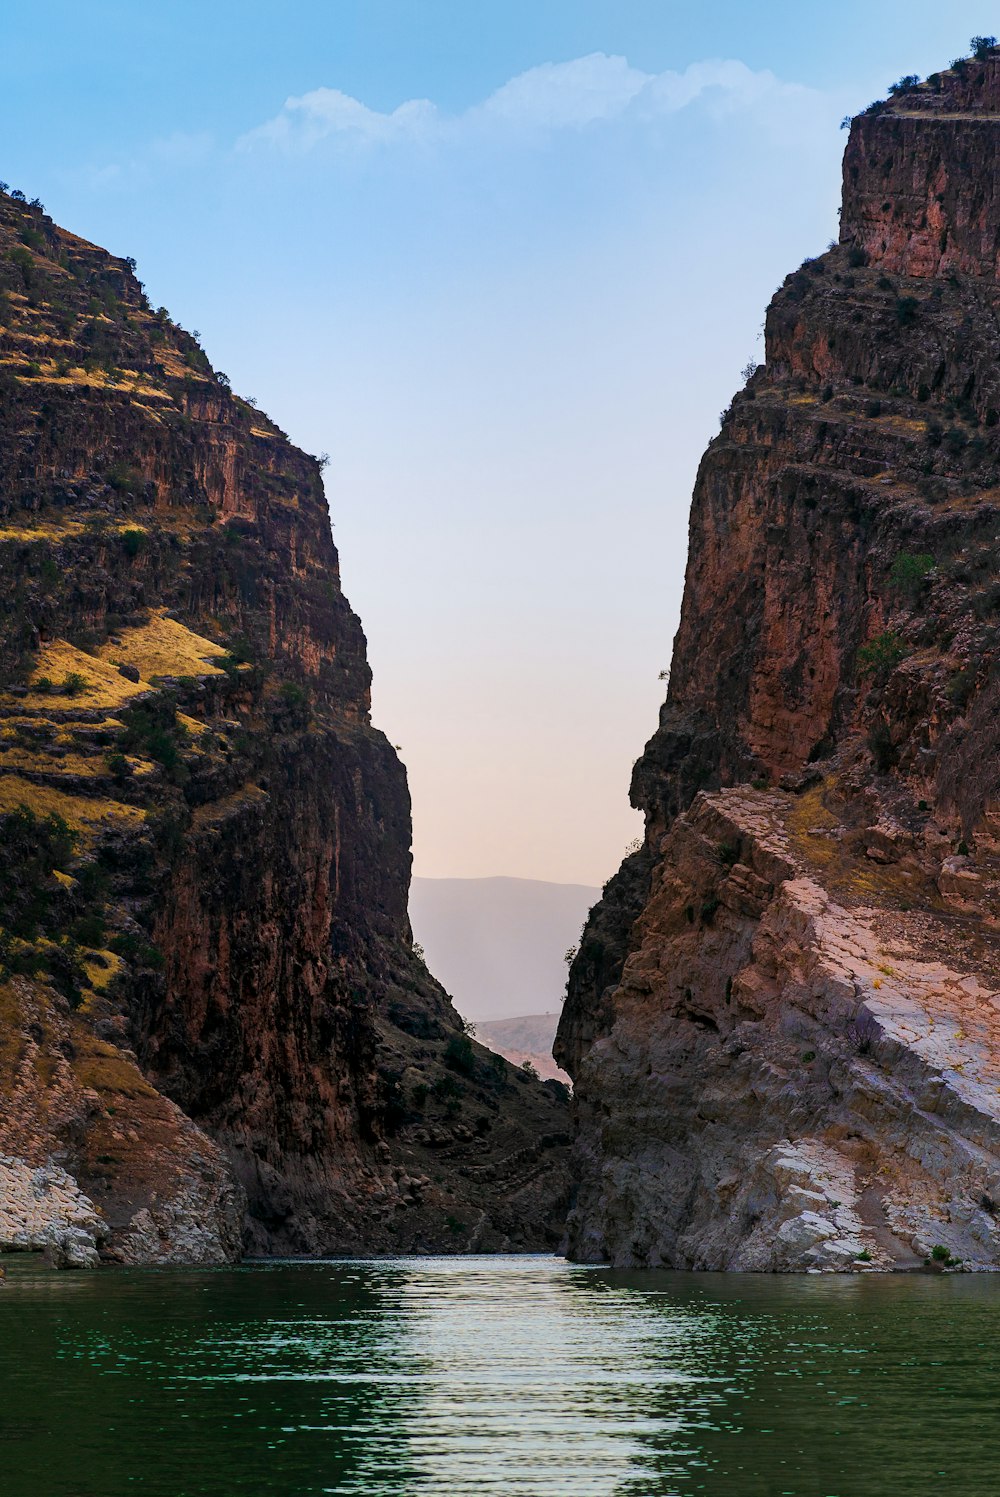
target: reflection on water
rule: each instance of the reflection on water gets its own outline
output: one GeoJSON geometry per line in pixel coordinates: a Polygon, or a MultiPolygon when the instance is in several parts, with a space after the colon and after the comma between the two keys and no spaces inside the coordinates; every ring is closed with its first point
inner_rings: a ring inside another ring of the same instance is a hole
{"type": "Polygon", "coordinates": [[[927,1497],[947,1487],[958,1497],[1000,1493],[997,1419],[1000,1282],[987,1278],[766,1278],[628,1273],[577,1267],[543,1256],[250,1266],[239,1270],[50,1274],[28,1260],[9,1260],[10,1280],[0,1295],[0,1487],[3,1497],[231,1497],[235,1494],[506,1497],[927,1497]]]}

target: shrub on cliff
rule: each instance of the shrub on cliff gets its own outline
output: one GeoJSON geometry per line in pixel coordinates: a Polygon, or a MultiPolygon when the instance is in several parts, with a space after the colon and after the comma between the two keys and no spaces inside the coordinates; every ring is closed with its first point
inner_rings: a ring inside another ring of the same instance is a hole
{"type": "Polygon", "coordinates": [[[178,720],[175,708],[169,703],[155,703],[151,705],[140,704],[120,714],[126,730],[121,741],[124,750],[157,761],[175,783],[182,784],[188,779],[188,773],[181,757],[181,748],[187,736],[183,727],[178,720]]]}
{"type": "Polygon", "coordinates": [[[920,303],[917,297],[908,295],[898,298],[896,305],[896,316],[899,326],[911,326],[916,320],[920,303]]]}
{"type": "Polygon", "coordinates": [[[897,764],[899,756],[897,748],[893,741],[889,724],[879,717],[872,725],[867,736],[868,746],[877,769],[881,773],[886,773],[897,764]]]}
{"type": "Polygon", "coordinates": [[[475,1068],[475,1057],[472,1045],[467,1035],[463,1034],[453,1034],[449,1039],[444,1054],[444,1063],[450,1069],[467,1076],[472,1074],[475,1068]]]}
{"type": "Polygon", "coordinates": [[[906,656],[907,650],[905,643],[896,631],[886,630],[859,648],[857,656],[857,671],[860,678],[872,678],[877,685],[884,684],[892,672],[906,656]]]}
{"type": "Polygon", "coordinates": [[[893,588],[907,600],[911,606],[915,604],[923,590],[928,577],[935,567],[935,557],[927,553],[900,552],[896,557],[890,570],[890,582],[893,588]]]}
{"type": "Polygon", "coordinates": [[[5,851],[0,867],[0,926],[18,937],[31,940],[39,931],[58,928],[58,910],[67,900],[66,889],[52,877],[54,870],[64,870],[72,858],[77,836],[59,815],[37,816],[24,806],[0,817],[0,843],[5,851]]]}
{"type": "Polygon", "coordinates": [[[985,61],[997,47],[997,37],[990,35],[976,35],[971,38],[970,49],[977,60],[985,61]]]}

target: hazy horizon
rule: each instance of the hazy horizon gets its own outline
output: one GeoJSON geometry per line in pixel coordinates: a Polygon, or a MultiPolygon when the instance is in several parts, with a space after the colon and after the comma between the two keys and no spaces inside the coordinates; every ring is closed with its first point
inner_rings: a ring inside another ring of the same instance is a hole
{"type": "Polygon", "coordinates": [[[470,879],[417,877],[412,880],[410,911],[415,940],[423,947],[428,967],[451,994],[460,1013],[467,1019],[483,1021],[508,1019],[559,1012],[566,989],[566,951],[578,942],[582,924],[601,891],[596,887],[498,876],[470,879]]]}

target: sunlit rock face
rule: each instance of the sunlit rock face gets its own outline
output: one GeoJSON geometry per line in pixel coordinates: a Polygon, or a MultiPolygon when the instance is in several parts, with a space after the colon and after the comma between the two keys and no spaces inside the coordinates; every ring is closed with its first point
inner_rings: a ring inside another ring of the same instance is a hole
{"type": "MultiPolygon", "coordinates": [[[[411,825],[405,771],[370,719],[365,636],[342,591],[319,465],[214,370],[195,339],[149,305],[131,265],[55,226],[40,207],[0,193],[0,844],[0,1155],[11,1160],[11,1180],[51,1165],[64,1171],[104,1222],[94,1249],[128,1261],[226,1262],[244,1251],[309,1253],[549,1246],[558,1239],[565,1198],[566,1098],[470,1043],[448,998],[413,951],[407,915],[411,825]]],[[[24,1246],[42,1246],[45,1222],[24,1246]]]]}
{"type": "Polygon", "coordinates": [[[840,243],[789,276],[766,313],[766,361],[736,396],[702,462],[693,499],[686,585],[666,704],[633,778],[632,801],[646,812],[646,842],[609,884],[580,945],[555,1052],[575,1080],[577,1197],[567,1247],[577,1257],[689,1267],[794,1270],[1000,1264],[1000,965],[997,948],[1000,880],[1000,736],[996,671],[1000,650],[1000,200],[1000,61],[988,55],[896,95],[854,120],[846,152],[840,243]]]}

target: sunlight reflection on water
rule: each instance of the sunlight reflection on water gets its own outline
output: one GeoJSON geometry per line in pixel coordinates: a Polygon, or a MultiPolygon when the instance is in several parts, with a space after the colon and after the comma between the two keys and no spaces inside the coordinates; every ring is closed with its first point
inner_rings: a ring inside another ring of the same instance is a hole
{"type": "Polygon", "coordinates": [[[319,1497],[492,1497],[879,1497],[939,1493],[944,1483],[965,1497],[996,1492],[993,1431],[1000,1337],[997,1286],[981,1280],[787,1279],[616,1272],[529,1256],[251,1265],[239,1270],[51,1275],[20,1259],[0,1302],[2,1497],[114,1497],[139,1490],[151,1497],[319,1497]]]}

